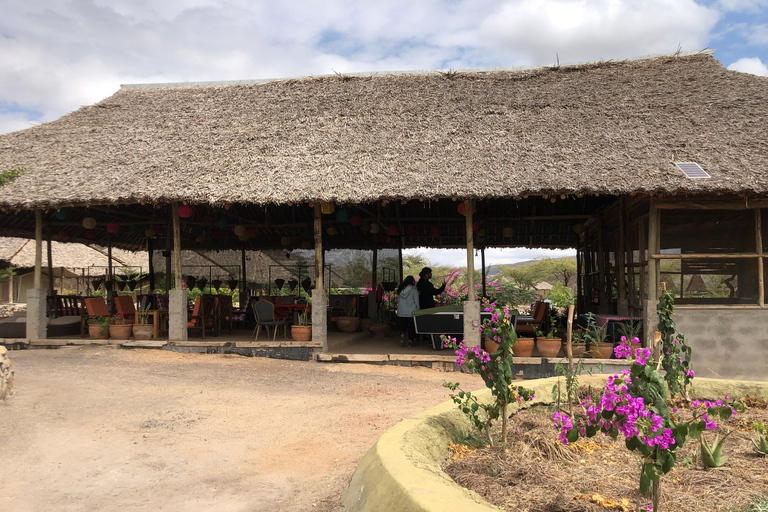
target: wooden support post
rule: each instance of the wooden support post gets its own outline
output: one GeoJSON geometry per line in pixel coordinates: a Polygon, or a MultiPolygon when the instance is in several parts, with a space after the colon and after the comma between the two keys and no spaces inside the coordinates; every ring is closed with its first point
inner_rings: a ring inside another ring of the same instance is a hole
{"type": "Polygon", "coordinates": [[[169,292],[169,341],[187,341],[188,337],[187,311],[188,301],[188,294],[187,290],[182,289],[182,268],[181,245],[181,234],[180,219],[178,210],[179,204],[173,202],[172,209],[173,241],[173,267],[175,289],[169,292]]]}
{"type": "Polygon", "coordinates": [[[606,256],[603,233],[604,229],[604,222],[600,216],[597,223],[597,232],[598,236],[597,249],[597,255],[596,262],[598,269],[598,284],[600,292],[600,303],[598,307],[598,312],[613,313],[607,307],[610,301],[610,297],[606,292],[606,285],[607,281],[606,274],[606,266],[608,262],[606,256]]]}
{"type": "Polygon", "coordinates": [[[240,304],[243,305],[248,293],[247,286],[246,256],[246,244],[247,243],[243,242],[241,252],[241,274],[242,272],[241,281],[240,300],[240,304]]]}
{"type": "MultiPolygon", "coordinates": [[[[572,345],[573,320],[574,318],[574,305],[569,305],[568,309],[567,322],[566,354],[568,358],[569,371],[571,377],[575,376],[574,369],[572,345]]],[[[573,412],[572,408],[573,398],[571,395],[571,387],[568,385],[568,399],[569,415],[573,418],[573,412]]]]}
{"type": "Polygon", "coordinates": [[[576,288],[576,301],[577,311],[584,313],[585,311],[585,306],[583,294],[583,253],[580,246],[582,242],[578,241],[576,259],[577,265],[576,288]]]}
{"type": "Polygon", "coordinates": [[[372,261],[371,284],[371,291],[368,296],[369,318],[375,319],[378,312],[378,306],[376,298],[376,292],[378,277],[377,273],[378,259],[378,248],[374,248],[372,251],[372,261]]]}
{"type": "Polygon", "coordinates": [[[482,297],[485,298],[487,294],[486,285],[487,278],[486,274],[485,257],[485,249],[484,247],[480,249],[481,255],[481,267],[482,289],[482,297]]]}
{"type": "Polygon", "coordinates": [[[647,267],[647,275],[645,292],[644,311],[644,325],[645,339],[646,346],[650,345],[653,341],[653,333],[658,321],[656,309],[659,291],[659,282],[658,261],[652,257],[660,252],[659,225],[659,211],[655,206],[652,200],[649,212],[648,223],[648,230],[647,243],[646,247],[641,246],[641,253],[647,247],[648,254],[647,267]]]}
{"type": "Polygon", "coordinates": [[[54,295],[54,277],[52,261],[52,244],[50,230],[46,233],[47,245],[47,263],[48,281],[48,285],[49,295],[52,296],[54,295]]]}
{"type": "Polygon", "coordinates": [[[42,249],[43,227],[43,212],[39,209],[35,211],[36,220],[35,237],[35,259],[34,282],[34,288],[39,290],[42,286],[42,249]]]}
{"type": "Polygon", "coordinates": [[[327,308],[326,299],[324,291],[324,270],[322,236],[322,217],[321,204],[317,201],[314,208],[314,234],[315,256],[315,288],[312,294],[312,339],[317,342],[319,341],[323,343],[323,352],[328,352],[327,319],[327,308]]]}
{"type": "Polygon", "coordinates": [[[154,255],[154,246],[152,238],[148,238],[147,241],[148,261],[148,265],[149,283],[150,291],[155,291],[155,276],[153,259],[154,255]]]}
{"type": "Polygon", "coordinates": [[[627,298],[626,277],[625,273],[626,265],[625,219],[625,210],[626,206],[624,198],[619,200],[618,237],[616,252],[616,268],[617,290],[618,297],[617,314],[624,316],[629,315],[629,302],[627,298]]]}
{"type": "MultiPolygon", "coordinates": [[[[111,284],[110,289],[107,293],[107,301],[109,308],[113,307],[114,298],[117,294],[117,287],[114,278],[113,268],[112,247],[111,237],[112,236],[108,235],[107,239],[107,243],[108,269],[108,274],[107,279],[111,284]]],[[[112,309],[113,313],[116,310],[112,309]]]]}
{"type": "Polygon", "coordinates": [[[765,306],[765,299],[764,268],[763,252],[762,229],[761,223],[762,223],[761,209],[756,209],[755,212],[756,240],[756,250],[760,257],[758,257],[758,303],[761,307],[765,306]]]}
{"type": "Polygon", "coordinates": [[[402,242],[398,249],[399,281],[399,283],[402,283],[404,279],[403,261],[403,257],[402,242]]]}

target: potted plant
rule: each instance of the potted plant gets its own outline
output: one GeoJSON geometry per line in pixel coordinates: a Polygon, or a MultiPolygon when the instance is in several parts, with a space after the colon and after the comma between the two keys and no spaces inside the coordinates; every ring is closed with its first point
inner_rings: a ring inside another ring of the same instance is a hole
{"type": "Polygon", "coordinates": [[[291,336],[294,341],[310,341],[312,337],[312,326],[308,319],[308,310],[303,310],[297,316],[297,323],[291,326],[291,336]]]}
{"type": "Polygon", "coordinates": [[[89,330],[89,335],[94,339],[108,339],[110,335],[109,331],[110,317],[106,316],[95,315],[88,318],[89,330]]]}
{"type": "Polygon", "coordinates": [[[370,330],[373,336],[378,336],[382,337],[386,336],[389,326],[388,324],[390,316],[388,309],[387,311],[386,303],[381,303],[378,308],[376,317],[374,322],[371,323],[370,330]]]}
{"type": "Polygon", "coordinates": [[[575,358],[583,358],[586,352],[586,348],[587,332],[583,329],[579,328],[573,330],[572,335],[572,356],[575,358]]]}
{"type": "Polygon", "coordinates": [[[337,316],[337,326],[341,332],[353,332],[357,331],[360,325],[360,319],[357,314],[356,301],[353,297],[346,305],[344,311],[344,316],[337,316]]]}
{"type": "Polygon", "coordinates": [[[370,329],[373,322],[373,319],[369,318],[365,312],[363,316],[360,320],[360,327],[361,331],[366,333],[371,334],[371,330],[370,329]]]}
{"type": "Polygon", "coordinates": [[[536,346],[539,352],[542,357],[557,357],[558,354],[562,345],[562,339],[557,337],[556,338],[558,320],[556,314],[550,314],[550,328],[544,337],[542,331],[537,331],[536,346]]]}
{"type": "Polygon", "coordinates": [[[130,338],[132,331],[132,324],[125,324],[125,316],[118,314],[116,314],[111,317],[109,328],[110,337],[117,340],[126,340],[130,338]]]}
{"type": "Polygon", "coordinates": [[[135,339],[140,340],[148,340],[152,338],[154,331],[154,325],[148,323],[150,312],[149,314],[150,304],[147,304],[145,308],[136,312],[137,323],[132,328],[135,339]]]}
{"type": "Polygon", "coordinates": [[[587,336],[587,340],[589,343],[589,352],[593,358],[602,359],[610,358],[613,353],[613,343],[606,341],[607,335],[606,328],[596,324],[593,313],[589,313],[587,316],[588,331],[587,336]]]}

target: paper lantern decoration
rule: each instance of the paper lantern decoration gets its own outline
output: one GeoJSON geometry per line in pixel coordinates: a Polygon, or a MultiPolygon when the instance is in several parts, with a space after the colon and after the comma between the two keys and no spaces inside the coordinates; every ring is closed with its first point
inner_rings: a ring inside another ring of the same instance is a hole
{"type": "Polygon", "coordinates": [[[192,217],[193,213],[193,210],[191,206],[187,205],[182,205],[178,207],[178,213],[180,218],[188,218],[192,217]]]}
{"type": "Polygon", "coordinates": [[[246,229],[244,226],[238,225],[233,228],[233,233],[239,237],[242,237],[246,235],[246,229]]]}
{"type": "Polygon", "coordinates": [[[217,278],[211,281],[212,286],[214,287],[216,291],[218,291],[223,283],[223,281],[217,278]]]}
{"type": "Polygon", "coordinates": [[[205,288],[208,282],[207,278],[203,277],[202,277],[198,279],[197,280],[196,285],[199,290],[203,291],[205,288]]]}
{"type": "Polygon", "coordinates": [[[466,215],[466,203],[462,202],[457,206],[457,209],[458,213],[462,215],[466,215]]]}
{"type": "Polygon", "coordinates": [[[257,232],[256,229],[252,228],[248,228],[246,231],[246,237],[251,238],[253,238],[257,236],[257,232]]]}
{"type": "Polygon", "coordinates": [[[95,228],[97,224],[97,223],[96,219],[92,217],[85,217],[82,221],[82,226],[87,230],[91,230],[95,228]]]}
{"type": "Polygon", "coordinates": [[[295,236],[290,238],[291,245],[298,246],[302,243],[301,237],[295,236]]]}
{"type": "Polygon", "coordinates": [[[59,220],[66,220],[69,216],[70,213],[69,208],[64,207],[57,210],[55,214],[55,218],[59,220]]]}
{"type": "Polygon", "coordinates": [[[351,225],[356,226],[361,226],[363,221],[361,216],[355,215],[354,215],[350,217],[350,221],[351,225]]]}
{"type": "Polygon", "coordinates": [[[430,230],[430,234],[431,236],[436,238],[441,236],[441,228],[438,226],[433,226],[430,230]]]}
{"type": "Polygon", "coordinates": [[[246,234],[244,232],[242,235],[238,235],[238,240],[242,241],[243,242],[248,241],[248,238],[246,234]]]}
{"type": "Polygon", "coordinates": [[[96,235],[95,231],[91,229],[86,231],[86,237],[89,239],[94,239],[96,235]]]}
{"type": "Polygon", "coordinates": [[[350,214],[348,210],[344,209],[341,209],[337,211],[336,217],[339,222],[345,222],[349,221],[350,217],[350,214]]]}
{"type": "Polygon", "coordinates": [[[287,282],[291,291],[295,291],[294,290],[298,284],[298,280],[294,279],[292,279],[287,282]]]}
{"type": "Polygon", "coordinates": [[[190,231],[192,235],[196,237],[202,235],[203,233],[202,229],[198,227],[194,226],[190,231]]]}
{"type": "Polygon", "coordinates": [[[370,221],[366,220],[361,223],[361,230],[365,233],[369,233],[371,229],[372,224],[370,221]]]}
{"type": "Polygon", "coordinates": [[[514,229],[511,227],[505,227],[502,232],[503,236],[507,238],[511,238],[514,234],[514,229]]]}
{"type": "Polygon", "coordinates": [[[336,228],[332,226],[326,230],[327,235],[334,236],[338,234],[338,232],[336,228]]]}
{"type": "Polygon", "coordinates": [[[281,278],[277,278],[279,279],[275,279],[274,282],[278,290],[281,290],[283,287],[285,283],[285,280],[281,278]]]}
{"type": "Polygon", "coordinates": [[[584,228],[583,224],[575,224],[573,228],[574,233],[580,234],[583,232],[584,228]]]}
{"type": "Polygon", "coordinates": [[[477,236],[480,237],[484,237],[486,235],[486,231],[485,229],[481,229],[477,231],[477,236]]]}
{"type": "Polygon", "coordinates": [[[68,239],[69,238],[69,234],[67,231],[63,230],[61,231],[59,231],[57,235],[59,239],[64,240],[68,239]]]}
{"type": "Polygon", "coordinates": [[[474,231],[478,231],[480,228],[480,222],[478,221],[474,221],[472,225],[473,232],[474,231]]]}
{"type": "Polygon", "coordinates": [[[157,235],[162,234],[163,230],[163,225],[159,224],[155,224],[151,226],[151,228],[157,235]]]}
{"type": "Polygon", "coordinates": [[[107,224],[107,230],[108,232],[113,234],[118,233],[120,229],[120,225],[119,224],[114,222],[111,222],[107,224]]]}
{"type": "Polygon", "coordinates": [[[145,236],[148,238],[155,238],[156,234],[156,232],[152,229],[148,229],[144,231],[145,236]]]}
{"type": "Polygon", "coordinates": [[[301,285],[305,292],[309,293],[309,292],[312,288],[312,283],[309,277],[306,277],[306,278],[302,280],[301,285]]]}
{"type": "Polygon", "coordinates": [[[196,277],[192,276],[186,276],[186,282],[187,286],[190,290],[194,288],[197,282],[197,281],[196,277]]]}
{"type": "Polygon", "coordinates": [[[225,229],[228,227],[228,223],[226,219],[219,219],[218,221],[217,219],[216,225],[221,229],[225,229]]]}
{"type": "Polygon", "coordinates": [[[240,282],[236,279],[229,279],[227,282],[227,284],[230,290],[233,291],[236,289],[239,283],[240,282]]]}
{"type": "Polygon", "coordinates": [[[398,229],[396,226],[392,225],[388,227],[387,231],[388,235],[393,236],[397,236],[399,233],[398,229]]]}
{"type": "Polygon", "coordinates": [[[335,208],[334,204],[330,203],[323,203],[321,206],[321,210],[322,214],[330,215],[335,209],[335,208]]]}
{"type": "Polygon", "coordinates": [[[375,234],[376,234],[380,231],[380,227],[378,224],[374,223],[372,223],[370,227],[370,233],[375,234]]]}

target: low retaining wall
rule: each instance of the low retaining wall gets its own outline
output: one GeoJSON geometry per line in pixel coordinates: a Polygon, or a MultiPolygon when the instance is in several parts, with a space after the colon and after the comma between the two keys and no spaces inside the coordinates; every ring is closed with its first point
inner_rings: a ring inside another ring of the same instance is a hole
{"type": "MultiPolygon", "coordinates": [[[[393,512],[486,512],[503,510],[485,502],[479,495],[458,485],[440,469],[448,453],[448,446],[457,431],[471,429],[470,423],[451,400],[403,421],[384,433],[360,462],[347,489],[342,496],[341,505],[344,512],[393,512]]],[[[696,395],[701,398],[716,398],[728,394],[733,397],[756,394],[768,399],[768,382],[732,381],[696,378],[696,395]]],[[[558,378],[549,378],[525,382],[525,386],[536,393],[534,404],[551,403],[551,391],[558,378]]],[[[602,377],[581,377],[582,383],[605,381],[602,377]]],[[[478,392],[480,398],[489,400],[490,390],[478,392]]],[[[516,412],[520,407],[513,406],[510,411],[516,412]]],[[[557,434],[553,428],[553,437],[557,434]]]]}

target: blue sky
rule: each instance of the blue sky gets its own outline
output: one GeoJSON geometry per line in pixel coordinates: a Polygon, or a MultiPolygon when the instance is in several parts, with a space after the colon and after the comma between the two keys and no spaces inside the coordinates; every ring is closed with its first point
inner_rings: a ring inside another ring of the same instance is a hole
{"type": "MultiPolygon", "coordinates": [[[[352,72],[421,69],[453,69],[517,65],[532,66],[624,58],[709,48],[717,50],[715,55],[728,69],[768,76],[768,0],[383,0],[367,2],[357,0],[285,1],[230,0],[3,0],[0,4],[0,134],[55,119],[84,105],[92,104],[116,92],[121,83],[135,83],[256,79],[352,72]]],[[[448,257],[443,263],[463,261],[462,255],[448,257]]]]}

